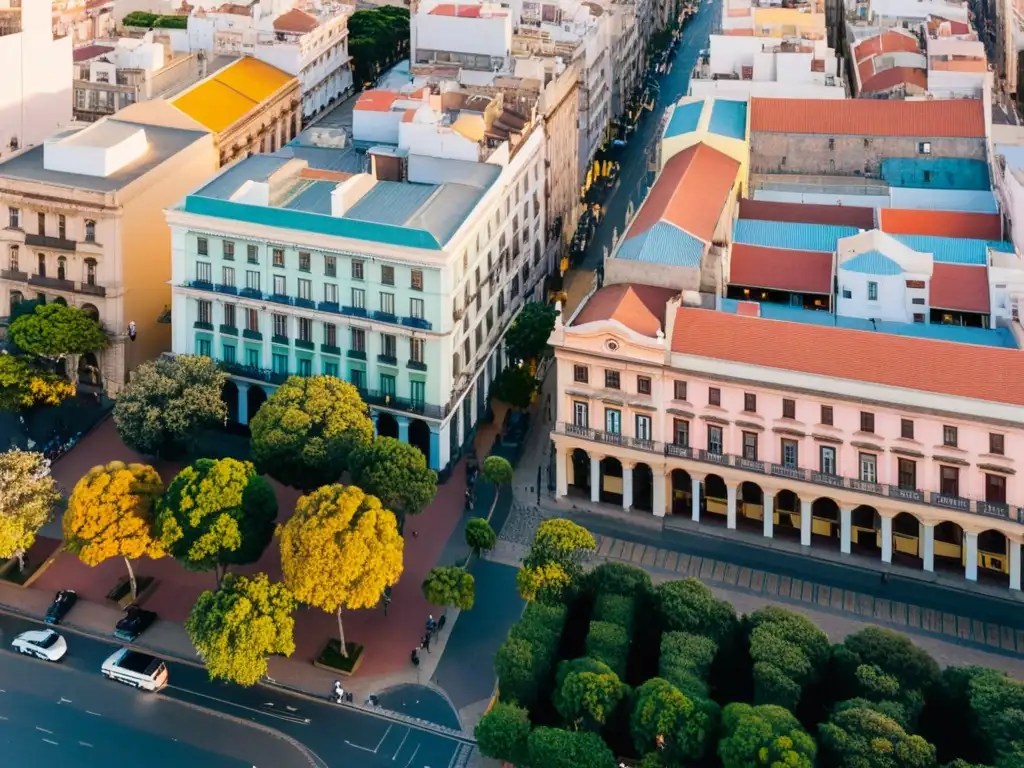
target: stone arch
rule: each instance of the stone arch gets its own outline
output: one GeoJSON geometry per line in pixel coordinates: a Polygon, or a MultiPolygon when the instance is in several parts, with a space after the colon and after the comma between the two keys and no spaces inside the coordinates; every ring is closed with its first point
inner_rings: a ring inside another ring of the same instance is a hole
{"type": "Polygon", "coordinates": [[[11,290],[9,297],[9,311],[13,314],[14,309],[16,305],[24,301],[24,296],[21,291],[15,290],[11,290]]]}
{"type": "Polygon", "coordinates": [[[1009,569],[1008,540],[1003,532],[993,529],[988,529],[978,533],[978,558],[979,574],[989,579],[1008,582],[1009,569]]]}
{"type": "Polygon", "coordinates": [[[851,517],[851,535],[852,543],[865,550],[880,550],[880,517],[877,509],[870,505],[859,505],[853,509],[851,517]]]}
{"type": "Polygon", "coordinates": [[[765,512],[764,506],[765,498],[761,485],[751,481],[743,481],[737,490],[737,525],[752,521],[760,531],[765,512]]]}
{"type": "Polygon", "coordinates": [[[67,306],[67,302],[66,299],[60,296],[54,297],[53,303],[56,304],[67,306]]]}
{"type": "Polygon", "coordinates": [[[797,493],[789,489],[779,489],[775,495],[775,509],[777,516],[775,523],[776,531],[784,535],[792,535],[799,538],[801,505],[801,500],[797,493]]]}
{"type": "Polygon", "coordinates": [[[623,489],[623,467],[621,461],[615,457],[609,457],[602,458],[599,466],[600,500],[609,503],[621,504],[623,489]]]}
{"type": "Polygon", "coordinates": [[[246,398],[247,422],[250,424],[260,408],[267,401],[267,394],[261,386],[257,385],[251,385],[248,390],[246,398]]]}
{"type": "Polygon", "coordinates": [[[95,353],[90,352],[80,356],[78,361],[77,376],[79,384],[94,387],[102,387],[102,377],[98,359],[95,353]]]}
{"type": "Polygon", "coordinates": [[[82,312],[98,323],[100,318],[99,311],[96,306],[90,303],[83,303],[80,308],[82,312]]]}
{"type": "Polygon", "coordinates": [[[898,558],[902,561],[906,560],[910,564],[923,567],[923,542],[921,538],[921,521],[914,515],[905,511],[901,511],[892,519],[892,550],[894,558],[898,558]]]}
{"type": "Polygon", "coordinates": [[[429,468],[431,459],[431,431],[429,425],[424,421],[420,419],[414,419],[410,421],[408,436],[409,444],[417,448],[423,455],[429,468]]]}
{"type": "Polygon", "coordinates": [[[670,513],[676,515],[689,515],[692,511],[692,477],[685,469],[676,468],[671,471],[671,506],[670,513]]]}
{"type": "Polygon", "coordinates": [[[569,457],[572,471],[572,480],[571,485],[577,489],[589,493],[590,485],[590,458],[585,450],[578,448],[574,448],[569,457]]]}
{"type": "Polygon", "coordinates": [[[654,478],[652,468],[647,463],[637,463],[633,470],[633,508],[639,511],[651,512],[653,508],[653,488],[654,478]]]}
{"type": "Polygon", "coordinates": [[[67,258],[63,256],[59,256],[57,259],[57,279],[62,280],[67,280],[67,258]]]}
{"type": "Polygon", "coordinates": [[[399,434],[397,421],[394,416],[389,413],[379,411],[376,415],[377,435],[380,437],[389,437],[397,439],[399,434]]]}
{"type": "Polygon", "coordinates": [[[716,515],[726,516],[728,508],[728,491],[727,486],[723,478],[716,474],[710,474],[705,477],[703,485],[704,501],[702,506],[703,510],[716,515]]]}
{"type": "Polygon", "coordinates": [[[233,424],[238,422],[239,393],[238,387],[234,381],[230,379],[226,379],[222,387],[221,397],[227,407],[228,415],[228,422],[233,424]]]}
{"type": "Polygon", "coordinates": [[[943,521],[935,526],[934,537],[934,558],[936,569],[942,568],[956,572],[962,575],[963,569],[963,543],[964,533],[962,527],[953,521],[943,521]]]}
{"type": "Polygon", "coordinates": [[[811,503],[811,516],[812,544],[816,541],[830,547],[838,549],[840,544],[841,530],[841,518],[839,505],[835,500],[829,497],[818,497],[811,503]]]}

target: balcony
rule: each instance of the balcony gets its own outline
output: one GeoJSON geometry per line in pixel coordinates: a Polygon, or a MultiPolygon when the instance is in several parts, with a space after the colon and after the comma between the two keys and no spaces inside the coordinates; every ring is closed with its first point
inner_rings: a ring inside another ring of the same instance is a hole
{"type": "Polygon", "coordinates": [[[198,330],[212,331],[214,327],[211,322],[199,321],[198,320],[194,322],[194,328],[198,330]]]}
{"type": "Polygon", "coordinates": [[[427,364],[421,361],[412,360],[410,359],[407,363],[407,368],[412,370],[425,371],[427,370],[427,364]]]}
{"type": "Polygon", "coordinates": [[[70,240],[63,238],[34,234],[25,234],[25,242],[27,246],[74,252],[77,247],[76,241],[70,240]]]}
{"type": "Polygon", "coordinates": [[[101,297],[106,297],[106,290],[105,286],[97,285],[93,283],[83,282],[78,284],[78,291],[79,293],[101,297]]]}
{"type": "Polygon", "coordinates": [[[237,327],[230,325],[224,324],[220,324],[219,329],[220,333],[228,335],[236,336],[238,335],[238,331],[237,327]]]}
{"type": "Polygon", "coordinates": [[[401,320],[401,324],[408,327],[425,330],[432,330],[432,323],[422,318],[414,317],[403,317],[401,320]]]}
{"type": "Polygon", "coordinates": [[[240,289],[239,294],[240,297],[260,300],[264,300],[264,295],[260,289],[256,288],[247,287],[240,289]]]}
{"type": "Polygon", "coordinates": [[[288,346],[290,343],[289,337],[282,335],[274,334],[271,339],[271,343],[288,346]]]}
{"type": "Polygon", "coordinates": [[[294,305],[301,308],[316,309],[316,302],[310,299],[306,298],[298,298],[298,297],[294,299],[294,305]]]}
{"type": "Polygon", "coordinates": [[[10,280],[21,282],[27,282],[28,278],[28,273],[17,270],[5,269],[0,271],[0,278],[10,280]]]}
{"type": "Polygon", "coordinates": [[[292,306],[293,302],[289,296],[282,294],[273,293],[268,296],[267,299],[272,302],[279,304],[292,306]]]}
{"type": "Polygon", "coordinates": [[[380,391],[360,389],[360,393],[367,404],[418,415],[433,419],[444,419],[448,411],[447,406],[436,406],[420,401],[397,397],[392,393],[380,391]]]}
{"type": "Polygon", "coordinates": [[[332,345],[326,344],[321,344],[320,349],[322,353],[340,356],[341,355],[341,351],[340,347],[332,345]]]}
{"type": "Polygon", "coordinates": [[[245,329],[242,334],[243,338],[258,341],[262,341],[262,333],[257,330],[245,329]]]}
{"type": "Polygon", "coordinates": [[[397,357],[393,355],[382,354],[378,354],[377,358],[380,363],[392,366],[397,366],[398,362],[397,357]]]}
{"type": "Polygon", "coordinates": [[[364,360],[368,359],[365,350],[350,349],[347,353],[347,357],[353,359],[364,360]]]}
{"type": "Polygon", "coordinates": [[[372,319],[376,321],[392,324],[398,324],[399,320],[398,316],[392,313],[379,310],[372,312],[372,319]]]}
{"type": "Polygon", "coordinates": [[[296,348],[300,348],[308,350],[315,350],[315,345],[312,340],[296,339],[295,344],[296,348]]]}
{"type": "Polygon", "coordinates": [[[75,291],[75,282],[61,278],[44,276],[36,274],[37,275],[30,275],[27,282],[31,285],[42,287],[46,287],[57,290],[71,292],[75,291]]]}
{"type": "Polygon", "coordinates": [[[753,460],[739,456],[673,444],[665,444],[592,429],[567,423],[558,423],[555,428],[558,433],[604,444],[613,444],[658,455],[692,460],[707,464],[731,467],[762,475],[766,474],[821,486],[836,488],[913,503],[940,507],[966,513],[1000,518],[1024,524],[1024,509],[1002,503],[973,499],[956,495],[883,484],[796,467],[753,460]]]}
{"type": "Polygon", "coordinates": [[[223,361],[218,361],[218,366],[227,373],[236,376],[274,384],[282,384],[288,379],[289,374],[256,367],[246,366],[238,363],[234,363],[223,361]]]}
{"type": "Polygon", "coordinates": [[[339,313],[341,309],[339,304],[337,302],[333,302],[321,301],[316,307],[321,311],[339,313]]]}
{"type": "Polygon", "coordinates": [[[237,295],[238,291],[237,287],[233,285],[221,284],[217,284],[214,288],[216,292],[231,295],[237,295]]]}
{"type": "Polygon", "coordinates": [[[341,306],[341,314],[365,318],[369,316],[365,307],[345,306],[341,306]]]}

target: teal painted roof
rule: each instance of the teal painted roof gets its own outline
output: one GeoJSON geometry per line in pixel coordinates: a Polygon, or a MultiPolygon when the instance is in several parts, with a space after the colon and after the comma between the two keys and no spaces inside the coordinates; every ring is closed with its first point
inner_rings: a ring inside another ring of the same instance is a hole
{"type": "Polygon", "coordinates": [[[1013,253],[1012,243],[931,236],[915,235],[892,235],[895,239],[915,251],[932,254],[936,262],[966,265],[987,265],[987,250],[991,248],[998,251],[1013,253]]]}
{"type": "Polygon", "coordinates": [[[734,242],[751,245],[784,249],[823,252],[833,252],[837,249],[838,239],[858,234],[860,230],[856,227],[740,219],[736,223],[733,235],[734,242]]]}
{"type": "Polygon", "coordinates": [[[986,191],[991,189],[988,166],[985,161],[961,158],[916,157],[918,158],[889,158],[882,161],[882,178],[892,186],[899,187],[946,190],[963,190],[986,191]]]}
{"type": "Polygon", "coordinates": [[[895,275],[902,274],[904,270],[895,261],[876,250],[872,250],[860,254],[842,263],[840,268],[846,271],[874,275],[895,275]]]}
{"type": "Polygon", "coordinates": [[[742,140],[746,138],[746,126],[747,106],[746,102],[722,100],[714,101],[708,132],[730,138],[742,140]]]}
{"type": "Polygon", "coordinates": [[[704,249],[704,243],[673,224],[661,221],[642,233],[631,238],[624,240],[615,254],[615,258],[672,266],[699,268],[704,249]]]}
{"type": "Polygon", "coordinates": [[[676,105],[665,131],[664,137],[669,138],[692,132],[697,129],[705,101],[701,100],[680,105],[676,105]]]}

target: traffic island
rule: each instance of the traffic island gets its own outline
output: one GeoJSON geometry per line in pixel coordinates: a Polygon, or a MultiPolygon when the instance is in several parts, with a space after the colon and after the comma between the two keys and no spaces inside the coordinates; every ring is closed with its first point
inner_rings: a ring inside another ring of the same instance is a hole
{"type": "Polygon", "coordinates": [[[339,639],[330,639],[313,663],[317,668],[347,676],[354,675],[359,668],[365,650],[364,646],[353,642],[346,642],[347,656],[342,654],[339,639]]]}

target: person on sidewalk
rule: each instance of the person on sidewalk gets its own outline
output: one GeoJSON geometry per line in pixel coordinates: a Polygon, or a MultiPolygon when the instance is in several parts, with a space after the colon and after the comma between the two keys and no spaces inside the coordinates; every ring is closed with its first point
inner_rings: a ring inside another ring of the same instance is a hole
{"type": "Polygon", "coordinates": [[[345,692],[339,680],[335,680],[333,686],[332,699],[334,702],[339,704],[345,702],[345,692]]]}
{"type": "Polygon", "coordinates": [[[428,619],[426,621],[426,628],[428,635],[434,634],[436,627],[436,623],[432,615],[428,615],[428,619]]]}
{"type": "Polygon", "coordinates": [[[420,647],[430,653],[430,634],[425,634],[422,639],[420,647]]]}
{"type": "Polygon", "coordinates": [[[420,661],[418,651],[419,649],[415,648],[411,650],[410,660],[414,667],[419,667],[420,661]]]}

